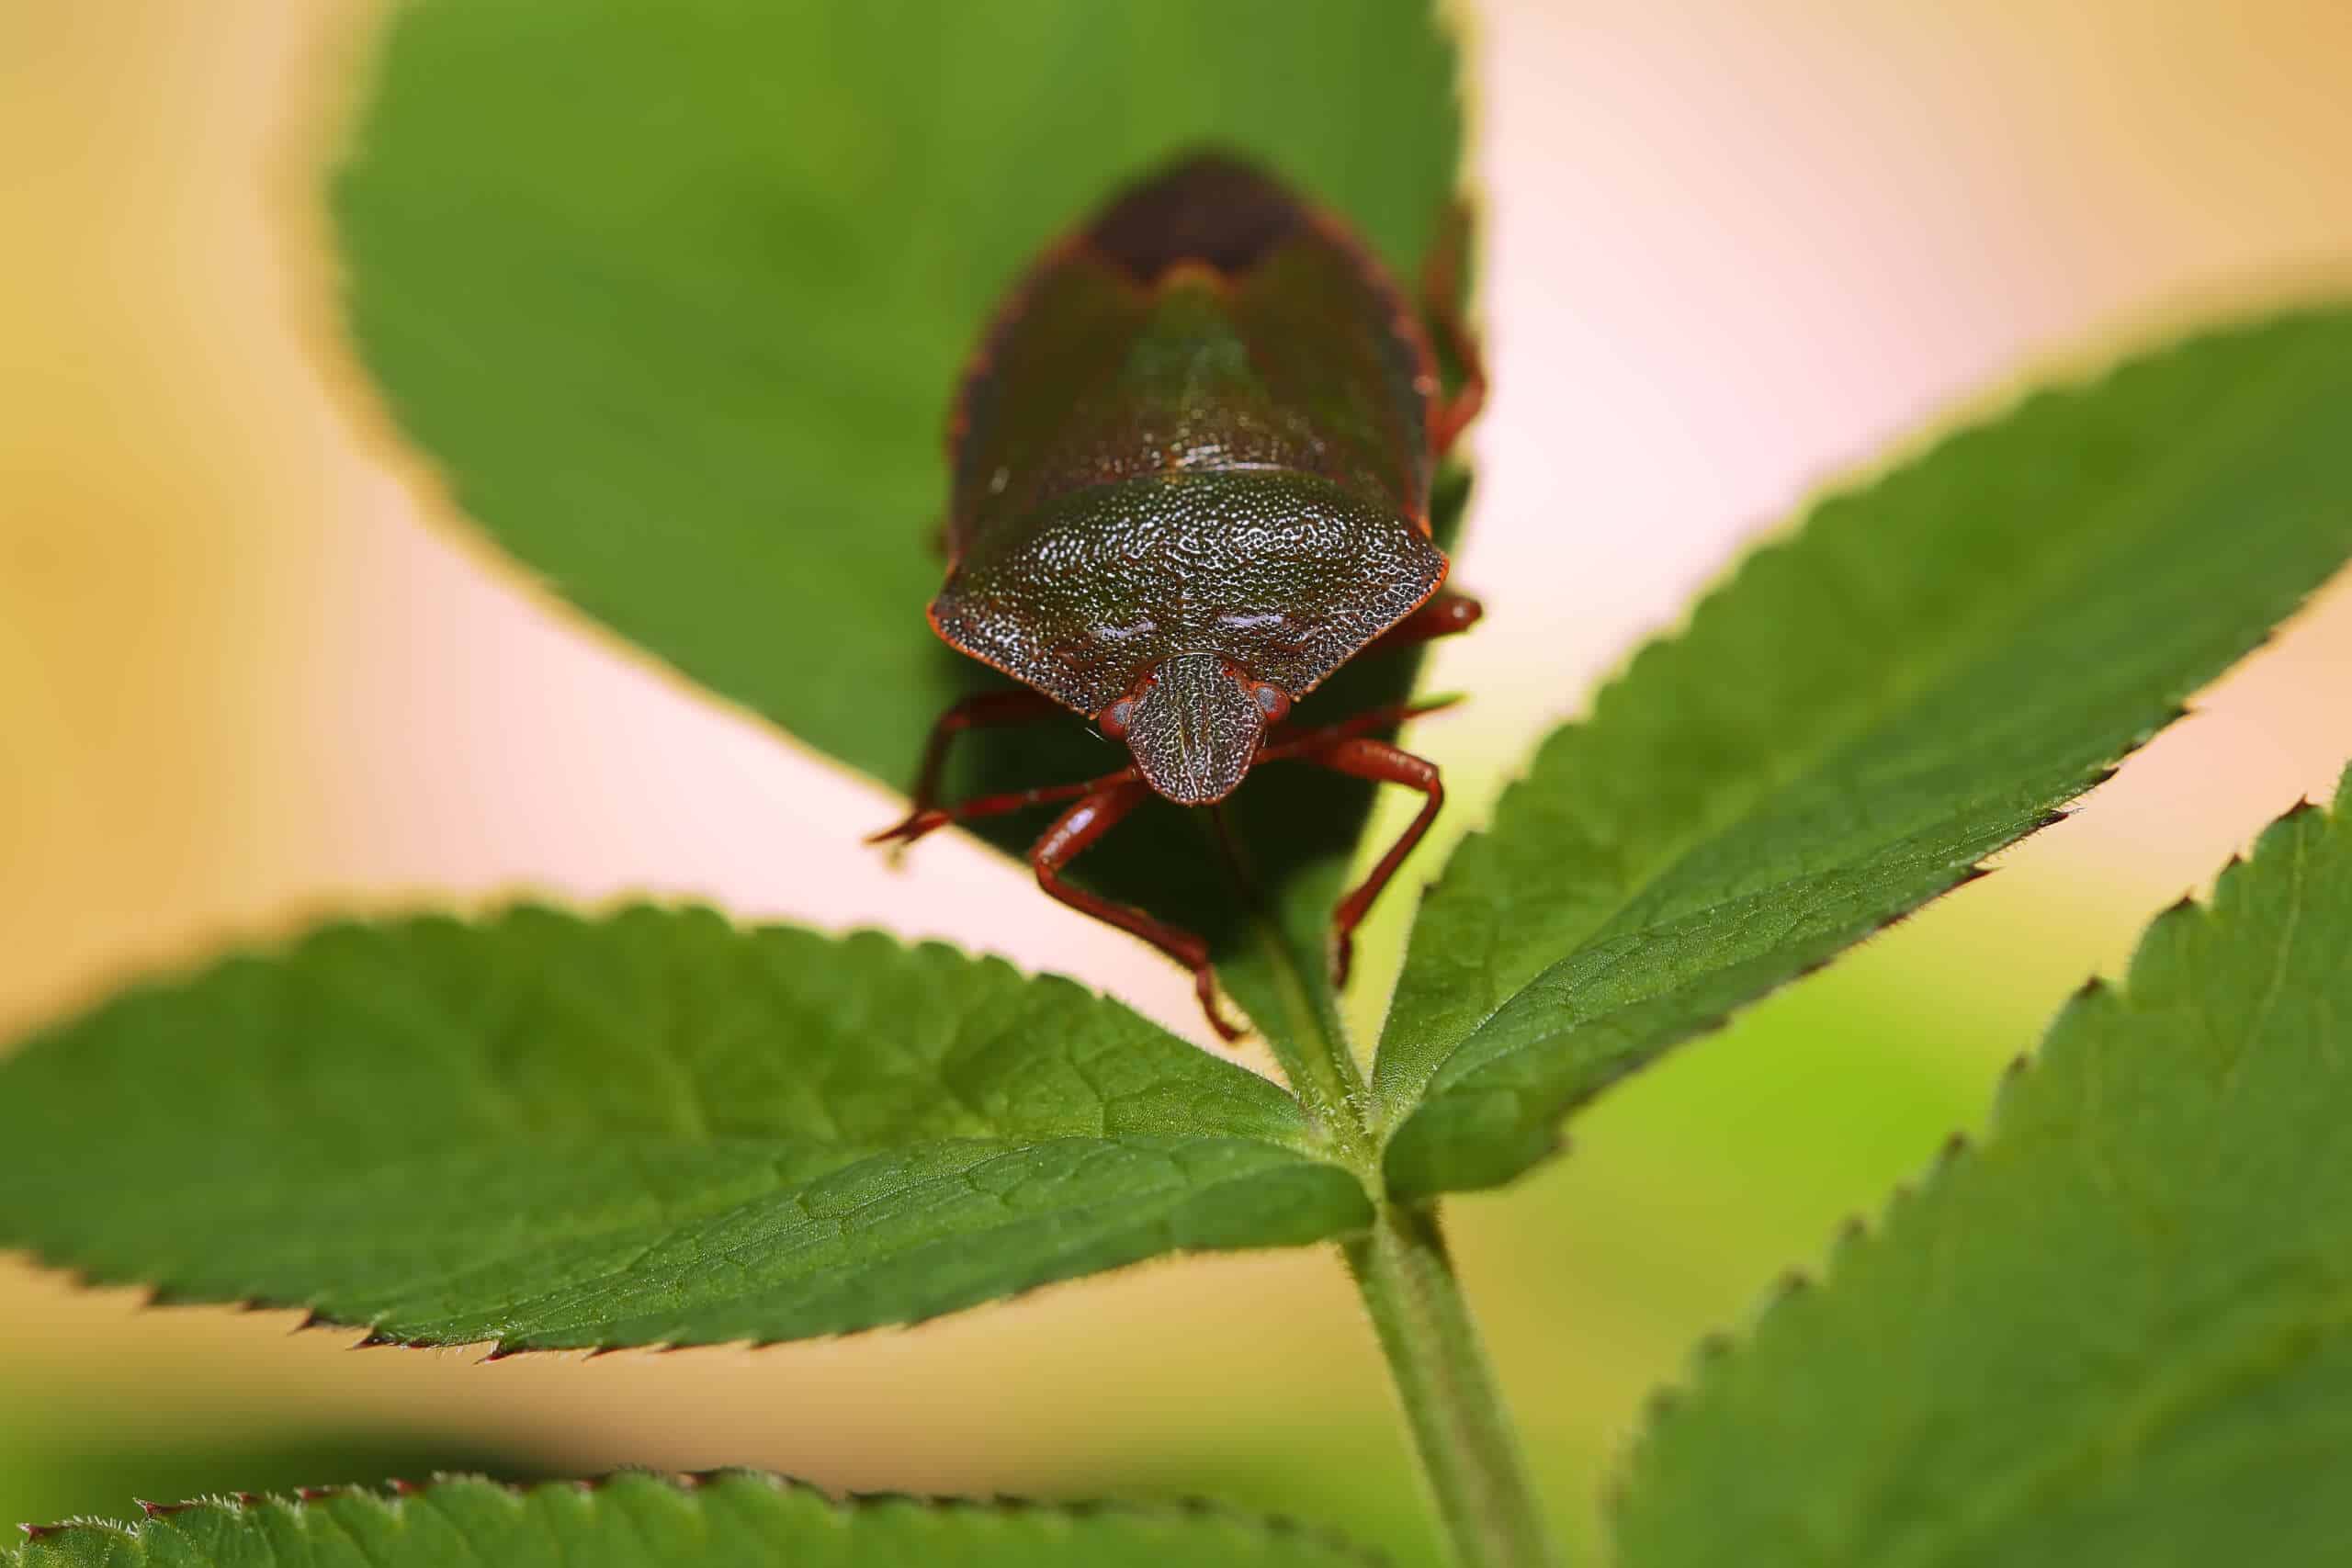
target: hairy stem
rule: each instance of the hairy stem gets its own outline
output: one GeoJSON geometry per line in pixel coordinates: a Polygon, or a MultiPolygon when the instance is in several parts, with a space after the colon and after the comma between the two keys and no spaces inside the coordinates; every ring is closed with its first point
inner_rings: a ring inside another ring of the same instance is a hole
{"type": "Polygon", "coordinates": [[[1284,1004],[1290,1028],[1280,1032],[1268,1030],[1269,1042],[1293,1089],[1330,1137],[1334,1152],[1363,1174],[1377,1164],[1375,1146],[1367,1125],[1368,1095],[1364,1079],[1324,998],[1301,971],[1298,953],[1269,915],[1253,910],[1253,938],[1266,956],[1268,969],[1284,1004]]]}
{"type": "MultiPolygon", "coordinates": [[[[1367,1084],[1344,1036],[1329,991],[1311,967],[1319,958],[1312,949],[1302,952],[1273,910],[1222,811],[1208,813],[1209,838],[1246,914],[1249,939],[1265,990],[1252,987],[1244,998],[1287,1081],[1338,1159],[1366,1178],[1377,1164],[1376,1145],[1369,1131],[1367,1084]],[[1271,1002],[1279,1017],[1259,1016],[1271,1002]]],[[[1239,978],[1228,970],[1228,984],[1239,978]]]]}
{"type": "Polygon", "coordinates": [[[1456,1561],[1465,1568],[1550,1568],[1560,1561],[1544,1525],[1513,1430],[1447,1254],[1434,1211],[1383,1202],[1372,1231],[1344,1245],[1345,1257],[1372,1317],[1456,1561]]]}

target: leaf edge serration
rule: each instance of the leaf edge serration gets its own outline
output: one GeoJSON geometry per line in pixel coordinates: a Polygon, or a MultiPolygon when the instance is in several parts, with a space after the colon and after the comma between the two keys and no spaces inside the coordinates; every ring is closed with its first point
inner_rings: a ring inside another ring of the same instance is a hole
{"type": "Polygon", "coordinates": [[[832,1494],[793,1477],[741,1466],[676,1472],[629,1467],[588,1479],[515,1483],[473,1474],[440,1473],[422,1483],[395,1479],[378,1483],[299,1488],[288,1495],[223,1494],[169,1503],[138,1502],[145,1518],[131,1522],[85,1517],[17,1527],[25,1540],[17,1545],[0,1541],[0,1568],[46,1568],[51,1546],[68,1551],[85,1540],[137,1552],[143,1562],[152,1540],[173,1537],[189,1522],[239,1520],[260,1511],[277,1511],[300,1519],[308,1511],[356,1507],[394,1521],[409,1507],[430,1506],[457,1494],[499,1497],[524,1510],[548,1502],[633,1493],[681,1500],[701,1508],[738,1495],[801,1510],[808,1520],[853,1527],[859,1516],[1012,1528],[1024,1522],[1106,1520],[1148,1528],[1247,1529],[1268,1547],[1295,1547],[1321,1562],[1380,1568],[1387,1559],[1329,1529],[1286,1515],[1257,1515],[1199,1498],[1145,1504],[1112,1501],[1051,1502],[1017,1497],[935,1497],[894,1492],[832,1494]]]}
{"type": "Polygon", "coordinates": [[[1917,1178],[1896,1184],[1881,1205],[1875,1222],[1852,1214],[1836,1231],[1818,1271],[1794,1266],[1783,1272],[1738,1329],[1708,1332],[1688,1352],[1680,1376],[1650,1391],[1633,1437],[1609,1470],[1601,1495],[1610,1518],[1623,1517],[1634,1490],[1644,1483],[1659,1451],[1720,1375],[1790,1314],[1823,1309],[1855,1267],[1877,1250],[1897,1243],[1896,1229],[1927,1205],[1949,1199],[1982,1152],[2001,1149],[2007,1116],[2041,1067],[2046,1052],[2092,1015],[2129,1006],[2143,964],[2170,950],[2184,926],[2211,927],[2233,883],[2254,873],[2312,814],[2321,815],[2323,834],[2352,833],[2352,764],[2346,764],[2331,804],[2324,806],[2306,796],[2271,818],[2256,835],[2253,854],[2232,853],[2223,863],[2207,897],[2186,894],[2159,911],[2142,928],[2119,981],[2094,975],[2076,987],[2054,1011],[2032,1049],[2011,1057],[1996,1080],[1982,1133],[1951,1132],[1917,1178]]]}

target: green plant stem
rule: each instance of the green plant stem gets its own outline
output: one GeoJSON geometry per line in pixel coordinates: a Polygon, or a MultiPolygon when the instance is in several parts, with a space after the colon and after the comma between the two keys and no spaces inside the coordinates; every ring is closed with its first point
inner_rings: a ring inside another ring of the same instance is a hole
{"type": "Polygon", "coordinates": [[[1372,1231],[1342,1247],[1383,1347],[1427,1479],[1458,1562],[1464,1568],[1551,1568],[1561,1561],[1545,1529],[1515,1436],[1446,1251],[1434,1210],[1383,1202],[1372,1231]]]}
{"type": "Polygon", "coordinates": [[[1337,1021],[1299,972],[1300,955],[1263,909],[1252,909],[1253,939],[1262,951],[1290,1019],[1287,1030],[1268,1032],[1269,1042],[1293,1089],[1330,1140],[1333,1152],[1370,1180],[1376,1179],[1377,1146],[1366,1122],[1370,1097],[1361,1070],[1338,1031],[1337,1021]]]}
{"type": "Polygon", "coordinates": [[[1554,1568],[1561,1560],[1544,1527],[1513,1430],[1444,1246],[1434,1206],[1400,1206],[1386,1196],[1373,1099],[1335,1010],[1306,967],[1316,957],[1291,942],[1256,889],[1234,836],[1215,818],[1211,836],[1250,913],[1252,935],[1287,1026],[1266,1031],[1285,1076],[1325,1138],[1324,1154],[1355,1171],[1374,1201],[1376,1220],[1368,1232],[1341,1244],[1388,1364],[1427,1483],[1460,1568],[1554,1568]]]}

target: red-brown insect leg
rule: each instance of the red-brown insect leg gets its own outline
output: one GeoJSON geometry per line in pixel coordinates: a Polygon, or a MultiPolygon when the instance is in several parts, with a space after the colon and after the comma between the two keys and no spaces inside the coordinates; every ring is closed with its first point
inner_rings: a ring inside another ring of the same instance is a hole
{"type": "Polygon", "coordinates": [[[1361,885],[1345,896],[1334,908],[1334,985],[1344,985],[1351,965],[1353,931],[1439,814],[1443,803],[1443,789],[1438,767],[1384,740],[1356,737],[1309,746],[1290,754],[1299,760],[1356,778],[1403,784],[1420,790],[1426,797],[1423,807],[1361,885]]]}
{"type": "Polygon", "coordinates": [[[1440,591],[1419,608],[1369,643],[1356,657],[1381,653],[1468,631],[1483,617],[1483,606],[1476,598],[1452,591],[1440,591]]]}
{"type": "Polygon", "coordinates": [[[1421,284],[1423,310],[1445,356],[1452,361],[1462,380],[1451,396],[1437,403],[1430,416],[1431,455],[1443,458],[1460,434],[1483,408],[1488,385],[1481,348],[1464,319],[1461,304],[1461,278],[1473,220],[1466,203],[1458,203],[1449,211],[1437,241],[1425,262],[1421,284]]]}
{"type": "Polygon", "coordinates": [[[1149,786],[1130,773],[1088,794],[1056,820],[1032,847],[1028,857],[1041,889],[1057,900],[1146,941],[1193,971],[1196,992],[1210,1027],[1227,1043],[1241,1039],[1243,1031],[1225,1021],[1216,1006],[1214,976],[1205,942],[1198,935],[1061,880],[1060,874],[1070,862],[1102,837],[1151,793],[1149,786]]]}
{"type": "Polygon", "coordinates": [[[894,840],[908,844],[944,826],[1076,799],[1114,783],[1138,780],[1141,774],[1133,767],[1101,778],[977,797],[947,807],[933,807],[915,814],[887,831],[868,837],[867,843],[879,843],[894,840]]]}
{"type": "Polygon", "coordinates": [[[1447,709],[1464,699],[1459,694],[1393,703],[1360,712],[1343,720],[1301,731],[1278,730],[1272,735],[1255,760],[1255,763],[1299,758],[1336,741],[1375,734],[1408,720],[1447,709]]]}
{"type": "Polygon", "coordinates": [[[1133,766],[1091,779],[975,797],[949,807],[922,806],[888,829],[867,837],[865,843],[877,844],[894,840],[909,844],[940,827],[1075,799],[1117,784],[1139,780],[1138,769],[1133,766]]]}
{"type": "Polygon", "coordinates": [[[912,792],[910,814],[895,826],[869,837],[865,842],[876,844],[892,841],[910,842],[946,821],[961,818],[935,810],[939,784],[953,737],[971,728],[1032,722],[1068,711],[1038,691],[1023,690],[978,694],[952,704],[933,724],[912,792]]]}

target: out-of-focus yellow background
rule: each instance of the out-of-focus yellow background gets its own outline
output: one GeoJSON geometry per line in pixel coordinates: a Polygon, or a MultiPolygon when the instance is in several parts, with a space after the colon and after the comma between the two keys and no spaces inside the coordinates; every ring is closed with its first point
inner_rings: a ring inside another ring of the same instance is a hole
{"type": "MultiPolygon", "coordinates": [[[[0,1034],[91,997],[125,973],[323,908],[525,887],[595,899],[643,889],[831,926],[874,922],[1080,974],[1198,1036],[1182,978],[1113,933],[1048,905],[1011,865],[942,836],[895,875],[856,842],[895,803],[670,681],[497,566],[395,451],[332,332],[332,274],[311,191],[376,7],[365,0],[0,0],[0,1034]]],[[[1813,488],[2040,367],[2080,364],[2198,313],[2352,282],[2352,8],[2330,0],[2202,6],[1502,0],[1475,8],[1477,171],[1491,205],[1484,296],[1498,396],[1475,441],[1481,492],[1458,573],[1490,606],[1479,633],[1440,652],[1432,683],[1477,700],[1419,734],[1457,782],[1452,828],[1475,821],[1531,738],[1813,488]]],[[[1372,1345],[1333,1259],[1317,1254],[1166,1264],[919,1329],[781,1349],[473,1363],[477,1353],[356,1352],[280,1314],[166,1309],[0,1261],[0,1452],[136,1432],[141,1447],[383,1427],[567,1469],[760,1462],[845,1486],[1038,1493],[1216,1491],[1414,1540],[1404,1454],[1372,1345]]],[[[1586,1536],[1604,1461],[1697,1333],[1738,1323],[1769,1282],[1981,1113],[1996,1073],[2086,971],[2116,968],[2138,927],[2352,754],[2352,581],[2342,579],[2069,821],[2003,858],[2006,870],[1615,1092],[1579,1122],[1574,1156],[1513,1189],[1453,1205],[1464,1268],[1563,1528],[1586,1536]]]]}

